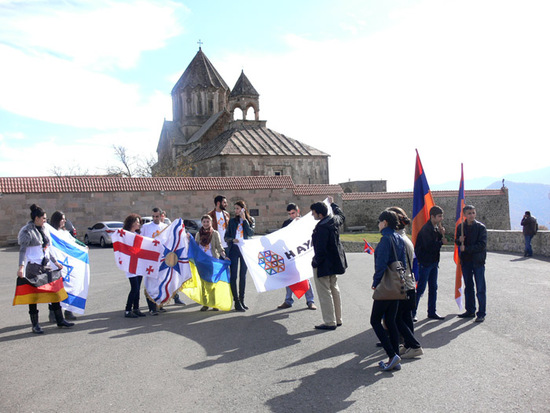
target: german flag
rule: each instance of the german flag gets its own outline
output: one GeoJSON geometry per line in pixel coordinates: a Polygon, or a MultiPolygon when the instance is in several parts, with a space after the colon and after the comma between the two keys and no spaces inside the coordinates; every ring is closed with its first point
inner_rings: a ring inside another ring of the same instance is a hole
{"type": "Polygon", "coordinates": [[[63,281],[63,277],[39,287],[32,286],[26,278],[17,278],[17,281],[14,300],[13,301],[13,305],[19,305],[43,303],[51,303],[60,302],[68,298],[68,295],[64,288],[63,281]]]}

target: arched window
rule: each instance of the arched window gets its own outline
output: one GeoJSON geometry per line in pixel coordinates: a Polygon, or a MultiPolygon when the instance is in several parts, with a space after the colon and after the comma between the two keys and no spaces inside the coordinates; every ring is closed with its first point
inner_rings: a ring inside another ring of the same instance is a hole
{"type": "Polygon", "coordinates": [[[233,113],[234,113],[233,118],[235,120],[241,120],[245,119],[244,116],[243,112],[240,108],[236,107],[233,113]]]}

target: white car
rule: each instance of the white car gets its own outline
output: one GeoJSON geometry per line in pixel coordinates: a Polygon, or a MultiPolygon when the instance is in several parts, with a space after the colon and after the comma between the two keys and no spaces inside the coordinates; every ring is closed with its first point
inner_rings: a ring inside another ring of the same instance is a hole
{"type": "Polygon", "coordinates": [[[91,227],[88,228],[84,237],[84,243],[87,245],[98,244],[102,247],[106,247],[108,245],[112,245],[111,235],[117,230],[123,228],[123,222],[117,221],[103,221],[97,223],[91,227]]]}

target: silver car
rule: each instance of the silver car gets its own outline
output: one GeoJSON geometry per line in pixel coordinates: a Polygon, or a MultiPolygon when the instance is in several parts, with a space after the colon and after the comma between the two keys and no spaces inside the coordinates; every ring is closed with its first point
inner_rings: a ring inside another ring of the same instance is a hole
{"type": "Polygon", "coordinates": [[[84,237],[84,243],[87,245],[98,244],[102,247],[106,247],[108,245],[112,245],[111,235],[117,230],[123,228],[123,222],[115,221],[103,221],[97,223],[91,227],[88,228],[84,237]]]}

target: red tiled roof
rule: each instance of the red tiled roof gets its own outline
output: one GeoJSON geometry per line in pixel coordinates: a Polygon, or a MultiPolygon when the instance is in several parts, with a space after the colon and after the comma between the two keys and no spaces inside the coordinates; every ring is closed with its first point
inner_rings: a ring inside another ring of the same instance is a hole
{"type": "Polygon", "coordinates": [[[296,185],[294,189],[294,194],[297,195],[307,196],[310,195],[331,195],[344,193],[340,185],[318,184],[310,184],[312,185],[304,184],[296,185]]]}
{"type": "Polygon", "coordinates": [[[168,177],[134,178],[96,176],[86,176],[68,177],[0,177],[0,193],[48,193],[71,192],[103,192],[164,191],[218,190],[276,189],[281,188],[295,188],[291,176],[225,177],[168,177]]]}
{"type": "MultiPolygon", "coordinates": [[[[345,193],[342,195],[342,199],[347,201],[354,200],[368,200],[391,199],[402,199],[413,198],[413,192],[356,192],[354,193],[345,193]]],[[[498,196],[502,194],[502,190],[498,189],[490,189],[486,190],[465,190],[465,197],[488,196],[498,196]]],[[[432,191],[433,198],[444,197],[457,197],[459,191],[432,191]]]]}

